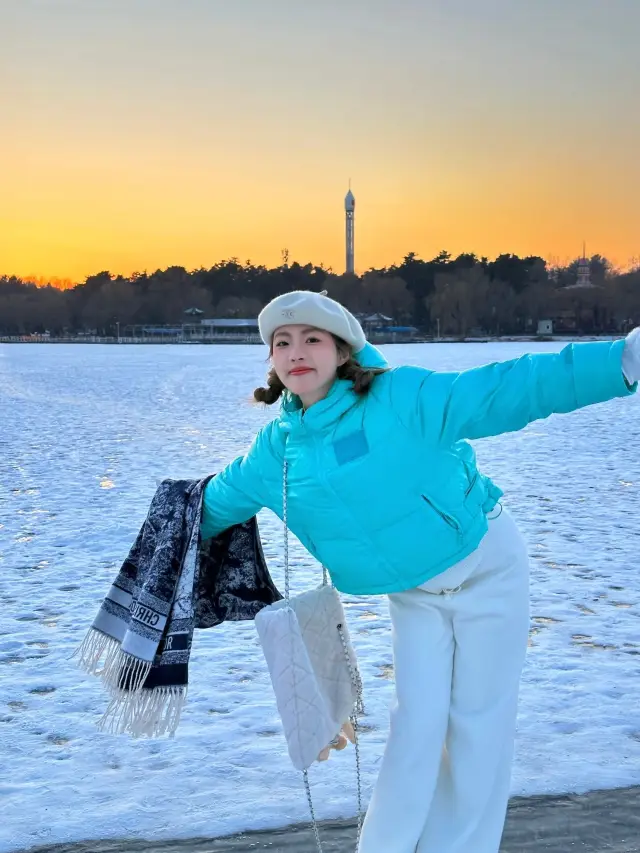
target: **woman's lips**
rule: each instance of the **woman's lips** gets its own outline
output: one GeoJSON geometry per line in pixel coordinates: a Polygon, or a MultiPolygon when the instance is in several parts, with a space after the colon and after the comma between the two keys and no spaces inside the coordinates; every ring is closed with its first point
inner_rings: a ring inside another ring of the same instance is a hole
{"type": "Polygon", "coordinates": [[[293,369],[289,372],[291,376],[292,375],[302,375],[313,371],[312,370],[311,368],[296,368],[298,369],[293,369]]]}

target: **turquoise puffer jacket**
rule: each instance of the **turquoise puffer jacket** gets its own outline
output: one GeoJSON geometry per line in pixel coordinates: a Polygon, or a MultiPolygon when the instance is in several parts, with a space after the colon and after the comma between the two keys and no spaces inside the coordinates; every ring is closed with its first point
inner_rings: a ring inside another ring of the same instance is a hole
{"type": "MultiPolygon", "coordinates": [[[[249,518],[266,506],[282,518],[282,487],[283,459],[289,462],[288,522],[291,529],[310,553],[326,566],[337,589],[349,594],[380,594],[406,590],[424,582],[473,552],[488,529],[487,517],[503,492],[477,469],[474,450],[467,441],[522,429],[532,421],[634,393],[622,373],[621,358],[624,345],[622,341],[571,344],[556,354],[536,354],[460,372],[435,372],[411,365],[392,369],[376,378],[369,394],[358,398],[347,380],[337,380],[327,397],[303,412],[296,397],[286,399],[278,416],[258,433],[247,454],[235,460],[208,483],[204,494],[201,533],[204,539],[249,518]]],[[[376,350],[370,347],[359,359],[366,364],[376,363],[376,350]]]]}

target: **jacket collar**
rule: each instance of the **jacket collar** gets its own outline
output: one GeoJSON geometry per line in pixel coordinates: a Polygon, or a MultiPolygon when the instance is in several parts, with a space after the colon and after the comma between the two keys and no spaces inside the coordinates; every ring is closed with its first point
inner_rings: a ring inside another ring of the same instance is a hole
{"type": "Polygon", "coordinates": [[[304,411],[299,397],[286,392],[283,401],[279,418],[280,427],[287,432],[307,431],[322,432],[334,426],[342,416],[358,402],[358,398],[353,390],[352,381],[338,378],[334,383],[326,397],[314,404],[304,411]]]}

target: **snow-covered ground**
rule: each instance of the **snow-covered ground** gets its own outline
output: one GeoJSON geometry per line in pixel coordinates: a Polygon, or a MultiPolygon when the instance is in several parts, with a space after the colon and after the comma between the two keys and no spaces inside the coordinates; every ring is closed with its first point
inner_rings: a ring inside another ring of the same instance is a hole
{"type": "MultiPolygon", "coordinates": [[[[287,758],[268,677],[251,623],[231,624],[196,633],[190,669],[190,696],[175,740],[139,741],[100,734],[93,725],[106,704],[99,680],[83,675],[68,658],[82,638],[141,523],[158,481],[166,476],[197,477],[217,469],[244,449],[269,413],[249,405],[250,392],[265,374],[264,351],[261,347],[0,345],[0,853],[39,843],[108,836],[213,836],[241,829],[276,826],[308,818],[302,782],[287,758]]],[[[535,424],[520,433],[476,443],[482,468],[506,490],[506,501],[527,536],[533,561],[531,643],[522,689],[513,793],[559,792],[640,783],[640,399],[634,397],[535,424]]],[[[367,712],[362,752],[367,797],[383,750],[393,689],[389,625],[385,598],[347,598],[346,606],[365,681],[367,712]]],[[[523,353],[523,343],[401,345],[385,348],[389,361],[458,369],[523,353]]],[[[353,751],[348,751],[313,769],[312,782],[319,816],[336,817],[355,814],[353,751]]],[[[260,515],[261,533],[274,578],[281,583],[281,529],[271,513],[260,515]]],[[[297,546],[296,589],[318,582],[319,567],[297,546]]],[[[560,344],[528,344],[529,351],[556,351],[560,344]]]]}

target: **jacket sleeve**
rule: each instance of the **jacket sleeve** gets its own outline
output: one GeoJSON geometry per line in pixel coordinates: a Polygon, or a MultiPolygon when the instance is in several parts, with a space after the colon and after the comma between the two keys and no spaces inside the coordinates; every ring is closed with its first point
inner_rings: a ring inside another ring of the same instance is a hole
{"type": "Polygon", "coordinates": [[[216,535],[236,524],[242,523],[253,517],[265,506],[264,487],[266,469],[273,463],[270,442],[270,424],[260,431],[246,454],[235,459],[208,482],[203,493],[202,518],[200,529],[201,539],[204,540],[216,535]]]}
{"type": "Polygon", "coordinates": [[[476,439],[520,430],[530,423],[557,413],[567,413],[589,405],[632,394],[638,387],[625,381],[621,361],[625,341],[593,342],[567,345],[561,352],[525,355],[517,359],[488,365],[460,372],[433,372],[417,367],[400,368],[394,373],[407,375],[397,377],[394,402],[407,412],[409,418],[417,418],[421,432],[439,442],[450,445],[461,439],[476,439]]]}

